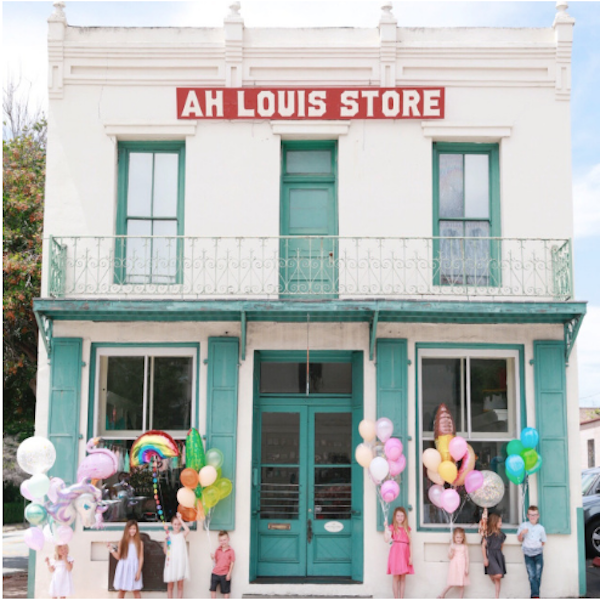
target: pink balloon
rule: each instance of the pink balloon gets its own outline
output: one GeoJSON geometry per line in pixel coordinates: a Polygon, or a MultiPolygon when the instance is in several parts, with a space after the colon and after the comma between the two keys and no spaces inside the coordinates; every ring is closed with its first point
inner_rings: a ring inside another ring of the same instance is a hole
{"type": "Polygon", "coordinates": [[[403,446],[401,441],[397,438],[391,438],[386,441],[384,448],[386,456],[388,460],[393,461],[397,461],[402,454],[403,446]]]}
{"type": "Polygon", "coordinates": [[[388,480],[382,484],[380,491],[382,497],[385,503],[389,503],[394,501],[398,497],[400,489],[398,483],[392,480],[388,480]]]}
{"type": "Polygon", "coordinates": [[[393,478],[403,472],[406,466],[406,457],[403,455],[401,455],[398,460],[394,461],[388,460],[389,465],[390,469],[390,474],[393,478]]]}
{"type": "Polygon", "coordinates": [[[428,492],[428,496],[430,501],[436,506],[440,508],[442,507],[441,500],[442,495],[445,489],[440,485],[436,484],[431,486],[428,492]]]}
{"type": "Polygon", "coordinates": [[[471,470],[467,475],[465,479],[465,486],[466,492],[470,494],[476,491],[482,487],[484,482],[484,477],[481,472],[476,470],[471,470]]]}
{"type": "Polygon", "coordinates": [[[47,495],[51,502],[56,503],[58,500],[58,491],[65,485],[63,480],[57,477],[53,477],[50,481],[50,486],[47,495]]]}
{"type": "Polygon", "coordinates": [[[460,436],[456,436],[449,442],[449,450],[450,454],[455,461],[458,461],[464,457],[467,451],[467,443],[465,439],[460,436]]]}
{"type": "Polygon", "coordinates": [[[388,441],[392,435],[393,431],[393,424],[390,419],[384,417],[377,420],[376,424],[376,428],[377,436],[380,441],[384,443],[388,441]]]}
{"type": "Polygon", "coordinates": [[[441,495],[441,508],[442,508],[449,513],[453,513],[457,509],[460,504],[460,498],[457,492],[453,489],[445,489],[441,495]]]}
{"type": "Polygon", "coordinates": [[[73,536],[73,531],[71,527],[62,525],[56,531],[54,535],[54,539],[57,544],[61,545],[68,544],[71,540],[73,536]]]}
{"type": "Polygon", "coordinates": [[[24,536],[24,540],[27,546],[32,549],[36,551],[40,551],[43,547],[45,542],[45,538],[42,530],[37,527],[31,527],[25,532],[24,536]]]}
{"type": "Polygon", "coordinates": [[[27,499],[27,500],[34,501],[34,498],[28,488],[28,480],[24,480],[20,485],[20,491],[21,495],[27,499]]]}

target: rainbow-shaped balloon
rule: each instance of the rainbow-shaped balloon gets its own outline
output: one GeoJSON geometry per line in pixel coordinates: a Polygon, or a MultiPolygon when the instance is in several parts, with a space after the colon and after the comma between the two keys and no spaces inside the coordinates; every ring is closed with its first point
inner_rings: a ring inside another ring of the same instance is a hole
{"type": "Polygon", "coordinates": [[[157,430],[151,430],[141,435],[133,444],[130,451],[130,467],[133,468],[150,463],[155,456],[164,459],[179,456],[179,450],[177,444],[173,438],[165,432],[157,430]]]}

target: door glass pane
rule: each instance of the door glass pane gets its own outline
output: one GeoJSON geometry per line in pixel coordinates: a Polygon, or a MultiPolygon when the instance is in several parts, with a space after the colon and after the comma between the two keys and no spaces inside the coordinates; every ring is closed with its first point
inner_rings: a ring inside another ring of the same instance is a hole
{"type": "Polygon", "coordinates": [[[316,519],[351,519],[351,467],[330,467],[322,468],[315,468],[315,487],[314,514],[316,519]]]}
{"type": "Polygon", "coordinates": [[[435,415],[440,404],[445,403],[453,417],[458,432],[466,432],[466,426],[461,399],[461,374],[465,359],[455,358],[426,358],[422,364],[423,380],[422,384],[423,388],[422,424],[423,432],[433,434],[435,415]]]}
{"type": "Polygon", "coordinates": [[[133,152],[129,154],[129,173],[127,203],[127,215],[139,217],[152,217],[152,184],[153,154],[149,153],[137,153],[133,152]]]}
{"type": "Polygon", "coordinates": [[[329,189],[325,188],[302,188],[293,188],[289,190],[289,214],[288,233],[291,235],[303,234],[310,235],[327,235],[329,232],[329,211],[331,206],[329,189]]]}
{"type": "Polygon", "coordinates": [[[299,464],[299,455],[300,417],[299,413],[286,413],[264,412],[262,416],[261,462],[264,464],[299,464]]]}
{"type": "Polygon", "coordinates": [[[471,409],[472,432],[509,432],[509,422],[507,392],[507,361],[503,359],[470,359],[471,409]]]}
{"type": "Polygon", "coordinates": [[[108,368],[106,389],[101,390],[101,395],[106,403],[106,420],[105,427],[106,431],[115,430],[144,430],[143,417],[144,357],[126,357],[120,356],[118,357],[101,357],[100,361],[106,361],[108,368]]]}
{"type": "Polygon", "coordinates": [[[489,218],[489,156],[486,154],[468,154],[464,156],[465,162],[465,218],[489,218]]]}
{"type": "Polygon", "coordinates": [[[177,214],[178,178],[178,154],[162,153],[155,154],[154,175],[154,188],[153,217],[168,217],[175,218],[177,214]]]}
{"type": "Polygon", "coordinates": [[[154,365],[154,374],[153,401],[151,429],[168,430],[188,430],[191,425],[192,387],[192,367],[193,361],[191,357],[155,357],[153,361],[154,365]]]}
{"type": "Polygon", "coordinates": [[[315,456],[314,460],[316,464],[327,464],[331,465],[346,464],[351,464],[352,456],[352,415],[349,413],[317,413],[315,416],[315,456]]]}
{"type": "Polygon", "coordinates": [[[260,505],[260,519],[276,519],[297,520],[299,515],[299,485],[298,481],[299,471],[298,467],[262,467],[261,472],[260,505]]]}
{"type": "Polygon", "coordinates": [[[460,218],[464,217],[463,189],[463,154],[439,154],[439,216],[443,218],[460,218]]]}
{"type": "Polygon", "coordinates": [[[332,174],[332,169],[331,150],[314,150],[312,151],[286,151],[287,171],[288,174],[332,174]]]}

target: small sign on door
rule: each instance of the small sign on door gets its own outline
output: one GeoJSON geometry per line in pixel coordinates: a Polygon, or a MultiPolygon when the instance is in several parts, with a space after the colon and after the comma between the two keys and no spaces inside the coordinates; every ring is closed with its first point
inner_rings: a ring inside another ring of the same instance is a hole
{"type": "Polygon", "coordinates": [[[325,523],[324,528],[327,531],[332,533],[336,533],[342,531],[344,528],[344,524],[338,521],[332,521],[325,523]]]}

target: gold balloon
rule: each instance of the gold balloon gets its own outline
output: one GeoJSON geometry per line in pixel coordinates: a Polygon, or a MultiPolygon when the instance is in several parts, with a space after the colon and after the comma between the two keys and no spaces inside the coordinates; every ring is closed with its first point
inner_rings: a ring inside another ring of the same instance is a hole
{"type": "Polygon", "coordinates": [[[452,484],[456,480],[457,476],[457,467],[452,461],[446,460],[441,463],[438,469],[438,473],[442,478],[446,482],[452,484]]]}

